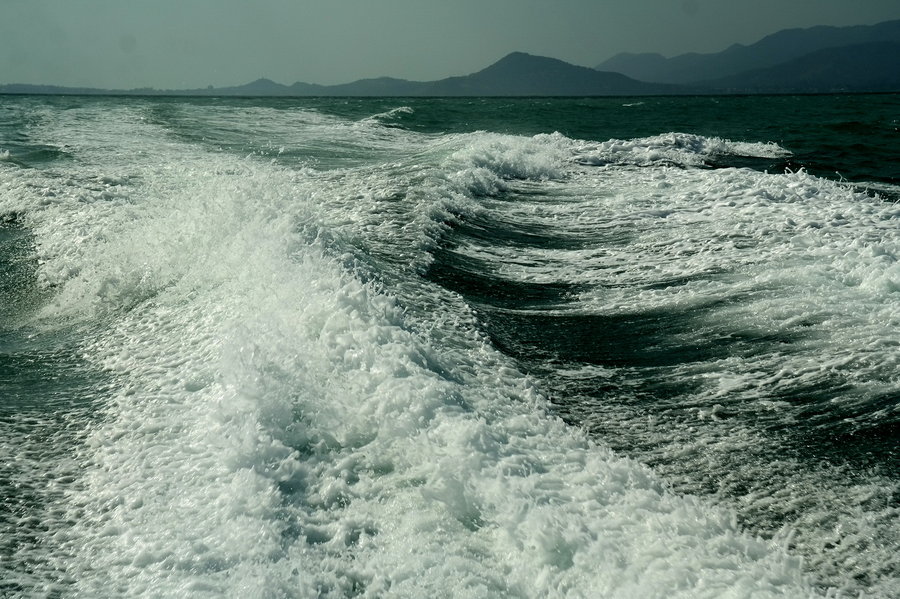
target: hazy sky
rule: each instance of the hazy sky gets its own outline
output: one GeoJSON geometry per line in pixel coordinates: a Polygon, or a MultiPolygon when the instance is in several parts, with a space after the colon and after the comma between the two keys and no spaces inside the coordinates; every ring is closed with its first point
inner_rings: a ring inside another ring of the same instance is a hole
{"type": "Polygon", "coordinates": [[[871,24],[900,17],[899,0],[0,0],[0,83],[42,83],[113,88],[155,87],[166,88],[237,85],[263,76],[287,84],[297,81],[332,84],[385,75],[415,80],[430,80],[475,72],[515,50],[563,59],[574,64],[593,66],[619,52],[658,52],[668,56],[688,52],[718,52],[733,43],[749,44],[779,29],[808,26],[871,24]]]}

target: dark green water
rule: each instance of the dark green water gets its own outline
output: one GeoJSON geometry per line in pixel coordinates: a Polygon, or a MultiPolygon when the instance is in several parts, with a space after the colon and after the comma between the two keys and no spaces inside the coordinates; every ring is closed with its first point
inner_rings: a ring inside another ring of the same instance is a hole
{"type": "MultiPolygon", "coordinates": [[[[588,140],[629,139],[674,131],[739,141],[776,143],[792,153],[785,159],[730,158],[728,164],[775,171],[805,169],[818,176],[854,181],[900,185],[900,169],[895,158],[900,133],[900,97],[896,94],[866,95],[642,97],[628,98],[517,98],[423,99],[415,98],[191,99],[192,105],[240,108],[263,104],[278,111],[308,108],[341,118],[359,120],[383,113],[382,124],[430,134],[465,133],[484,131],[526,136],[556,132],[571,138],[588,140]],[[412,108],[411,112],[390,112],[400,106],[412,108]]],[[[204,140],[236,145],[247,140],[229,139],[230,130],[196,132],[204,140]]],[[[170,106],[178,106],[183,99],[154,100],[154,111],[164,117],[170,106]]],[[[37,149],[26,161],[53,159],[58,148],[37,149]]],[[[74,100],[62,98],[47,101],[65,104],[74,100]]]]}
{"type": "Polygon", "coordinates": [[[789,159],[775,161],[751,160],[746,165],[776,171],[801,168],[828,178],[842,177],[852,181],[900,184],[900,166],[896,161],[896,150],[900,136],[900,98],[897,94],[865,95],[587,98],[559,99],[341,99],[265,101],[270,105],[290,108],[301,104],[342,118],[359,119],[370,117],[373,111],[388,112],[399,104],[413,108],[413,113],[396,113],[385,123],[425,133],[463,133],[487,131],[520,135],[559,132],[570,138],[601,141],[612,138],[628,139],[675,131],[740,141],[774,142],[793,153],[789,159]]]}

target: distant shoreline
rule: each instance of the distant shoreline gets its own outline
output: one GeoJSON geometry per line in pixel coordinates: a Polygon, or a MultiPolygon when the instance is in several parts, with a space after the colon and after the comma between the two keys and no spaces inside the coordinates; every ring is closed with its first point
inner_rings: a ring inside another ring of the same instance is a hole
{"type": "Polygon", "coordinates": [[[95,92],[21,92],[0,90],[0,96],[90,97],[129,98],[198,98],[221,99],[229,98],[246,99],[262,98],[269,99],[275,98],[290,99],[338,99],[357,98],[362,99],[395,98],[399,99],[408,98],[421,100],[428,99],[463,99],[467,98],[518,99],[563,99],[608,98],[725,97],[821,96],[886,95],[900,94],[900,90],[894,91],[846,91],[786,92],[731,92],[711,91],[706,93],[694,92],[659,94],[636,94],[580,95],[460,95],[456,96],[442,95],[421,96],[411,95],[345,95],[333,94],[310,95],[234,94],[198,94],[175,92],[141,93],[125,92],[113,90],[102,90],[95,92]]]}

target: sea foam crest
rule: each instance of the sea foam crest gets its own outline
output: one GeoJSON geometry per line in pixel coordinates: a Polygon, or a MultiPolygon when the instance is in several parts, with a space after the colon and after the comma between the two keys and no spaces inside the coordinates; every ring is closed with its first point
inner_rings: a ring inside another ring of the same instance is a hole
{"type": "Polygon", "coordinates": [[[739,142],[713,137],[673,132],[656,136],[626,140],[613,139],[599,144],[585,144],[576,149],[576,162],[587,165],[605,165],[610,164],[643,166],[666,163],[688,166],[700,166],[716,156],[730,155],[769,158],[789,156],[790,152],[773,143],[739,142]]]}
{"type": "Polygon", "coordinates": [[[400,106],[384,112],[378,113],[364,119],[360,122],[370,124],[379,124],[387,126],[392,126],[395,121],[401,120],[404,115],[410,115],[415,113],[415,111],[412,107],[406,106],[400,106]]]}
{"type": "Polygon", "coordinates": [[[451,179],[472,193],[479,195],[491,195],[504,189],[503,180],[510,179],[546,180],[559,178],[564,175],[567,161],[567,148],[569,140],[560,134],[538,135],[530,138],[496,134],[476,133],[458,137],[465,145],[450,156],[446,163],[448,170],[457,168],[451,179]]]}

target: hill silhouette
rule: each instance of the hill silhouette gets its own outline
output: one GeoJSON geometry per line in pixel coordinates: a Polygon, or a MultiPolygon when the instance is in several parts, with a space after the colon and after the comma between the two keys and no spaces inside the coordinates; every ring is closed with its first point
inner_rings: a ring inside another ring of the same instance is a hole
{"type": "Polygon", "coordinates": [[[753,93],[891,92],[900,90],[900,19],[871,26],[844,27],[818,27],[780,31],[749,46],[735,45],[718,54],[687,54],[668,59],[656,54],[620,54],[603,63],[596,69],[575,65],[553,58],[513,52],[476,73],[433,81],[411,81],[389,77],[371,78],[338,85],[322,85],[300,82],[286,85],[264,78],[239,86],[174,90],[139,89],[114,90],[21,84],[0,85],[0,94],[226,96],[436,96],[600,96],[753,93]]]}
{"type": "MultiPolygon", "coordinates": [[[[736,44],[721,52],[706,54],[689,53],[669,58],[656,54],[639,54],[621,53],[599,64],[596,69],[619,72],[642,81],[677,84],[696,84],[736,76],[749,71],[759,72],[827,49],[885,42],[900,42],[900,20],[893,20],[869,26],[832,27],[821,26],[804,29],[787,29],[772,34],[749,46],[736,44]]],[[[818,59],[823,60],[830,58],[828,54],[821,54],[818,59]]],[[[895,64],[900,64],[895,55],[895,64]]]]}
{"type": "Polygon", "coordinates": [[[783,93],[827,93],[861,91],[878,92],[900,90],[900,68],[897,61],[900,56],[900,42],[877,42],[820,50],[769,68],[753,70],[729,77],[700,83],[704,87],[722,92],[783,93]]]}

